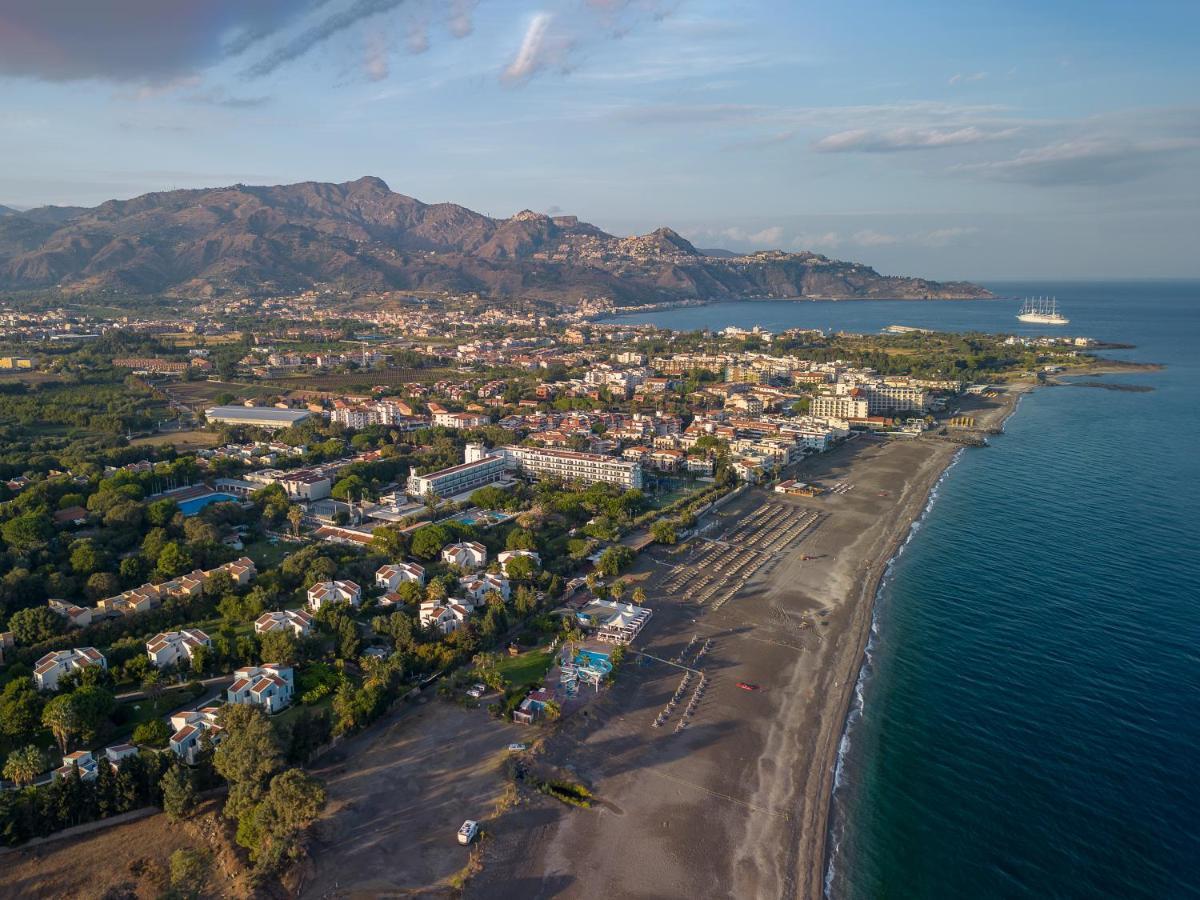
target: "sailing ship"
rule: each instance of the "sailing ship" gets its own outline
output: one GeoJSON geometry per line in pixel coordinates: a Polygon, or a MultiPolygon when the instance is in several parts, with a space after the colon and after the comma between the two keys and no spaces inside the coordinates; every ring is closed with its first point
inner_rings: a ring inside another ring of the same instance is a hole
{"type": "Polygon", "coordinates": [[[1055,325],[1065,325],[1069,323],[1069,319],[1062,315],[1058,308],[1056,299],[1052,298],[1039,297],[1026,299],[1017,317],[1020,321],[1033,323],[1055,325]]]}

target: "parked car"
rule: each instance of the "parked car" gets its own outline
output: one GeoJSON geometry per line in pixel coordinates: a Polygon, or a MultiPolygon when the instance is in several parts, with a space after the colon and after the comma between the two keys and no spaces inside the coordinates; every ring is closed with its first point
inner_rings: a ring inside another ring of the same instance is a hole
{"type": "Polygon", "coordinates": [[[457,833],[457,839],[460,844],[465,845],[469,845],[477,836],[479,832],[479,826],[477,822],[473,820],[465,820],[457,833]]]}
{"type": "Polygon", "coordinates": [[[522,752],[528,750],[529,744],[516,742],[514,743],[510,743],[507,747],[508,752],[522,752]]]}
{"type": "Polygon", "coordinates": [[[486,686],[482,684],[476,684],[467,690],[467,695],[475,699],[481,698],[486,692],[486,686]]]}

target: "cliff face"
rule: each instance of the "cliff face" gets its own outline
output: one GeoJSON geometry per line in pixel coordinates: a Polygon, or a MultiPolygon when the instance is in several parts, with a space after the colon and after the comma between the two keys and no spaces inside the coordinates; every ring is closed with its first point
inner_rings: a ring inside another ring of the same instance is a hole
{"type": "Polygon", "coordinates": [[[564,300],[607,295],[619,303],[662,299],[762,297],[909,298],[987,297],[989,292],[974,285],[882,276],[867,267],[808,253],[766,252],[742,256],[701,251],[668,227],[636,237],[618,238],[571,216],[548,216],[526,210],[508,219],[494,219],[454,204],[427,204],[390,190],[381,179],[369,177],[341,184],[314,183],[261,187],[246,186],[156,193],[90,208],[50,207],[0,215],[0,287],[12,289],[119,290],[131,293],[200,296],[226,292],[262,294],[309,288],[318,282],[351,288],[471,291],[500,296],[520,294],[564,300]]]}

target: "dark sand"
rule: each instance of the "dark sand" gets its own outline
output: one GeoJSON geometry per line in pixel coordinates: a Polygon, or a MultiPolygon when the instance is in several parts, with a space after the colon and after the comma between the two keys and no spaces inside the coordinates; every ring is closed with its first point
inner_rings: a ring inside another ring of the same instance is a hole
{"type": "MultiPolygon", "coordinates": [[[[783,548],[718,610],[696,590],[665,591],[676,566],[701,557],[704,547],[684,556],[654,548],[639,563],[655,616],[635,647],[660,660],[674,660],[694,636],[713,639],[711,651],[696,665],[708,677],[708,687],[685,731],[650,725],[679,684],[683,670],[664,662],[629,657],[615,687],[547,740],[540,760],[548,767],[565,767],[594,789],[601,802],[589,810],[572,809],[538,797],[504,813],[491,824],[482,873],[468,884],[467,894],[482,897],[820,897],[822,890],[830,799],[836,755],[867,639],[878,581],[958,447],[934,440],[861,438],[803,463],[797,477],[831,486],[848,482],[851,490],[810,499],[787,498],[754,488],[725,506],[712,538],[731,531],[764,504],[787,508],[772,529],[816,510],[820,519],[789,546],[783,548]],[[760,685],[759,691],[739,690],[738,681],[760,685]]],[[[1013,400],[1005,399],[974,410],[984,428],[999,424],[1013,400]]]]}

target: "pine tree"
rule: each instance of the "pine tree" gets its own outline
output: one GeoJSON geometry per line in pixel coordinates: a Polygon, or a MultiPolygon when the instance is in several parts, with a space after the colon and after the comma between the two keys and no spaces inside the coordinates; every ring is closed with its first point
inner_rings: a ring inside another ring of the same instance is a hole
{"type": "Polygon", "coordinates": [[[160,781],[163,798],[162,807],[169,821],[177,822],[187,818],[193,813],[198,801],[198,796],[192,775],[182,764],[176,762],[166,772],[160,781]]]}

